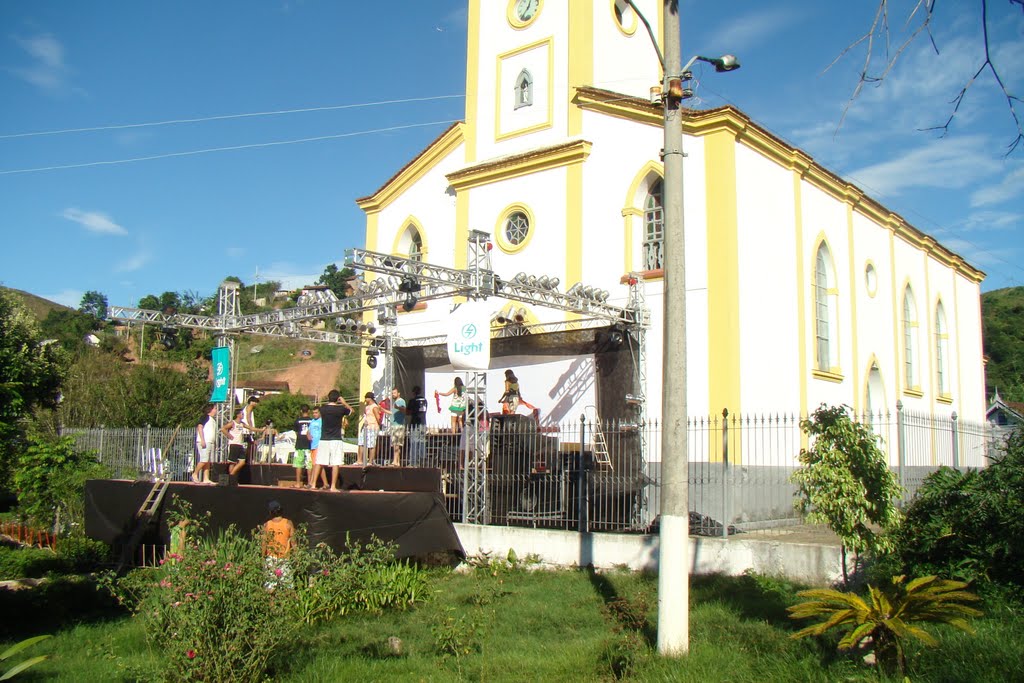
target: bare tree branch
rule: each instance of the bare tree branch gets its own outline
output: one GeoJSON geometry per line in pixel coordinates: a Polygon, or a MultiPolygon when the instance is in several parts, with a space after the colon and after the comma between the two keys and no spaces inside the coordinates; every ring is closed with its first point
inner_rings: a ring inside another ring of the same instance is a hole
{"type": "MultiPolygon", "coordinates": [[[[836,135],[842,126],[850,108],[861,92],[866,83],[880,83],[886,79],[904,52],[923,32],[927,34],[933,50],[939,55],[939,49],[931,29],[932,20],[938,0],[918,0],[908,17],[905,26],[910,27],[916,18],[920,23],[894,52],[890,54],[889,0],[880,0],[869,30],[845,48],[825,70],[827,71],[859,46],[866,43],[866,56],[853,92],[847,101],[836,129],[836,135]],[[885,64],[880,73],[872,74],[871,69],[874,58],[874,46],[876,38],[885,38],[885,64]]],[[[979,0],[981,8],[981,20],[983,35],[984,59],[975,72],[968,80],[955,98],[950,102],[952,109],[945,123],[919,130],[928,131],[941,130],[943,136],[947,133],[971,87],[985,71],[990,72],[1005,98],[1010,115],[1017,129],[1016,136],[1007,148],[1006,155],[1012,154],[1024,141],[1024,124],[1015,104],[1023,101],[1008,91],[996,65],[992,60],[988,21],[987,0],[979,0]]],[[[1024,0],[1006,0],[1011,5],[1016,5],[1024,11],[1024,0]]]]}

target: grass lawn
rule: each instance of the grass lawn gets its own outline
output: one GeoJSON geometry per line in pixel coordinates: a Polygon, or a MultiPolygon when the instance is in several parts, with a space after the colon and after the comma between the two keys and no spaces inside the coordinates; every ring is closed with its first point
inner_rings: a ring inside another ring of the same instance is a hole
{"type": "MultiPolygon", "coordinates": [[[[645,681],[878,681],[877,676],[850,658],[834,654],[833,642],[789,639],[794,630],[784,611],[795,599],[795,587],[782,580],[750,577],[697,577],[691,582],[691,650],[687,659],[665,660],[654,655],[657,577],[624,572],[555,571],[492,573],[478,569],[468,574],[437,571],[431,575],[433,598],[412,611],[352,616],[310,629],[297,640],[297,652],[276,664],[272,680],[290,682],[405,680],[416,681],[609,681],[619,679],[645,681]],[[402,639],[398,655],[387,644],[390,636],[402,639]],[[455,654],[438,654],[443,642],[455,654]]],[[[51,654],[51,658],[17,679],[29,681],[114,681],[151,680],[161,664],[150,653],[141,629],[133,619],[94,609],[72,626],[41,622],[13,629],[19,614],[27,614],[29,603],[18,606],[1,601],[6,644],[36,632],[55,632],[55,637],[34,647],[30,654],[51,654]]],[[[912,681],[1024,681],[1024,619],[1019,608],[985,604],[986,617],[975,621],[976,637],[936,626],[941,647],[924,651],[912,645],[909,676],[912,681]]],[[[73,592],[65,591],[61,597],[75,602],[73,592]]]]}

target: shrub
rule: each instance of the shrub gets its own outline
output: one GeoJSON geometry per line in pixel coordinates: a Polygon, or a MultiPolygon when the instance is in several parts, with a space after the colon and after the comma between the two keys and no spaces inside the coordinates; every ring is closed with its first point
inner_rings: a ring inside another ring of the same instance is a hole
{"type": "Polygon", "coordinates": [[[906,510],[902,527],[896,534],[895,563],[900,571],[917,573],[933,573],[952,578],[978,582],[984,590],[1007,586],[1020,597],[1024,592],[1024,459],[1024,430],[1018,430],[1009,439],[1003,452],[983,470],[962,472],[942,467],[928,477],[906,510]]]}
{"type": "Polygon", "coordinates": [[[977,601],[977,596],[965,591],[967,584],[928,576],[905,583],[905,576],[894,576],[889,586],[881,589],[869,586],[869,601],[854,594],[828,589],[801,591],[798,595],[811,600],[788,608],[792,619],[820,618],[820,622],[802,629],[790,636],[795,639],[811,636],[819,636],[835,628],[847,631],[838,644],[839,650],[850,650],[856,647],[875,651],[877,665],[886,672],[905,673],[906,663],[904,641],[912,638],[932,648],[938,644],[934,637],[917,624],[924,623],[944,623],[969,633],[973,633],[965,617],[981,616],[981,612],[963,603],[977,601]]]}
{"type": "Polygon", "coordinates": [[[284,563],[273,567],[264,559],[259,531],[247,536],[230,528],[211,541],[199,540],[203,521],[198,519],[195,530],[190,527],[183,554],[170,554],[159,568],[136,570],[123,579],[104,578],[109,590],[142,621],[148,640],[167,664],[167,675],[174,680],[263,680],[274,657],[286,658],[295,647],[294,636],[303,626],[359,610],[403,609],[422,599],[427,584],[423,572],[412,566],[394,562],[394,547],[376,540],[364,546],[355,543],[340,554],[323,545],[309,549],[302,530],[298,531],[297,545],[284,563]]]}

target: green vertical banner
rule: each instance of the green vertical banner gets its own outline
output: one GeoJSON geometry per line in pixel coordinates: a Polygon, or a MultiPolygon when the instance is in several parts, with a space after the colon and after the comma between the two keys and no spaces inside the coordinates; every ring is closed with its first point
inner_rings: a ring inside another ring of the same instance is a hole
{"type": "Polygon", "coordinates": [[[211,355],[213,370],[213,389],[210,401],[212,403],[221,403],[228,402],[230,367],[231,360],[229,347],[216,347],[212,349],[211,355]]]}

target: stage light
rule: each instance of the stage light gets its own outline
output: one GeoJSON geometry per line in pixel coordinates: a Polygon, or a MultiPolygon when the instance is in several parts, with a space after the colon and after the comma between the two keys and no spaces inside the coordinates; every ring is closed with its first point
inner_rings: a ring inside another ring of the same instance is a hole
{"type": "Polygon", "coordinates": [[[376,331],[376,327],[373,322],[366,324],[365,329],[366,333],[371,335],[375,333],[376,331]]]}
{"type": "Polygon", "coordinates": [[[538,280],[536,276],[530,275],[526,278],[525,285],[532,287],[537,287],[538,280]]]}
{"type": "Polygon", "coordinates": [[[520,284],[525,284],[527,279],[527,275],[523,272],[518,272],[513,278],[513,282],[520,284]]]}
{"type": "Polygon", "coordinates": [[[567,290],[566,294],[570,296],[578,296],[580,291],[582,287],[581,283],[576,282],[567,290]]]}
{"type": "Polygon", "coordinates": [[[378,351],[372,348],[367,350],[366,361],[367,366],[372,369],[376,368],[378,360],[378,351]]]}
{"type": "Polygon", "coordinates": [[[521,324],[525,322],[526,316],[526,309],[521,307],[515,310],[513,317],[514,322],[521,324]]]}
{"type": "Polygon", "coordinates": [[[405,312],[410,312],[414,309],[418,302],[417,298],[410,293],[408,293],[405,298],[402,304],[402,307],[405,312]]]}

